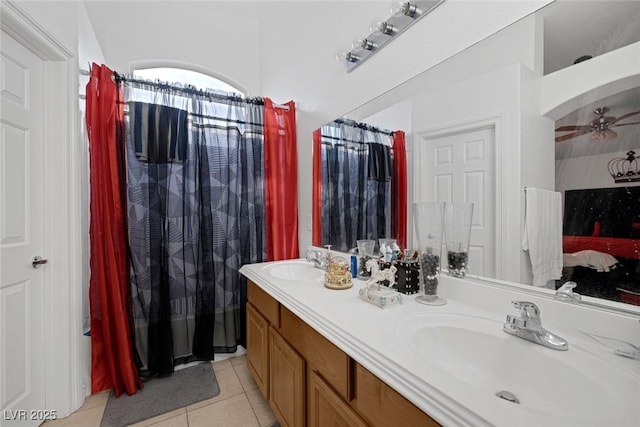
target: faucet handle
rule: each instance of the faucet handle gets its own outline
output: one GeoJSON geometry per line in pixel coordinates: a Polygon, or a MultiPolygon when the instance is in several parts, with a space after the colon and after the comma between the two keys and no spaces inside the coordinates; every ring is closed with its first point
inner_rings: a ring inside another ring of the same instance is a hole
{"type": "Polygon", "coordinates": [[[578,285],[572,281],[567,281],[559,288],[557,290],[555,294],[556,299],[565,300],[571,302],[579,302],[581,299],[581,295],[572,291],[578,285]]]}
{"type": "Polygon", "coordinates": [[[520,315],[523,320],[535,320],[539,321],[540,317],[540,310],[537,305],[531,302],[525,301],[511,301],[512,305],[520,311],[520,315]]]}
{"type": "Polygon", "coordinates": [[[316,260],[317,260],[321,259],[323,255],[322,251],[316,250],[308,250],[307,253],[306,260],[310,262],[315,259],[316,260]]]}

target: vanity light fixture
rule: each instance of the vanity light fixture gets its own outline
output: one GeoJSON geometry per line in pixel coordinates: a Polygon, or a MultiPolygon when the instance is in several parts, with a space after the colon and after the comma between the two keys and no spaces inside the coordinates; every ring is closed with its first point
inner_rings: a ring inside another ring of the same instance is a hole
{"type": "Polygon", "coordinates": [[[384,20],[375,20],[368,35],[359,39],[352,44],[351,50],[336,55],[337,61],[345,64],[348,72],[350,72],[365,61],[392,40],[420,19],[432,11],[446,0],[432,0],[430,1],[414,1],[394,2],[391,9],[391,16],[384,20]]]}
{"type": "Polygon", "coordinates": [[[608,170],[615,183],[624,183],[640,181],[640,156],[636,156],[635,151],[628,151],[626,157],[615,158],[608,162],[608,170]]]}

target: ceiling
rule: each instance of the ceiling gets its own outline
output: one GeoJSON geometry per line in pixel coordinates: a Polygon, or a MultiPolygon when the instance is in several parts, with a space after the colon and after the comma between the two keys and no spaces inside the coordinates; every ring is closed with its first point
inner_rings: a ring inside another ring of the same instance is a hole
{"type": "MultiPolygon", "coordinates": [[[[539,11],[544,17],[544,73],[549,74],[573,65],[575,59],[584,55],[598,56],[621,47],[640,41],[640,0],[556,0],[539,11]]],[[[601,143],[596,148],[589,141],[589,136],[585,135],[560,143],[556,144],[557,158],[591,155],[595,153],[623,151],[630,149],[625,145],[640,145],[629,140],[640,141],[640,126],[630,126],[617,129],[619,137],[605,145],[601,143]]],[[[610,110],[608,114],[616,117],[629,112],[640,110],[640,88],[605,98],[581,108],[556,121],[556,126],[579,124],[586,124],[595,117],[593,110],[598,107],[606,106],[610,110]]],[[[109,20],[104,18],[107,2],[86,1],[86,8],[97,34],[103,46],[110,47],[110,41],[105,35],[110,35],[109,20]]],[[[281,4],[286,6],[287,2],[275,2],[265,0],[252,3],[255,7],[248,9],[255,19],[259,19],[275,4],[281,4]]],[[[365,27],[357,21],[364,19],[361,8],[340,8],[341,13],[353,15],[345,17],[354,23],[351,28],[343,31],[355,32],[355,28],[365,27]]],[[[361,4],[371,9],[372,13],[382,13],[388,9],[389,1],[372,1],[361,4]]],[[[336,52],[335,40],[325,37],[326,48],[317,49],[328,52],[336,52]]],[[[328,14],[340,5],[336,2],[327,2],[323,8],[328,14]]],[[[207,2],[218,7],[213,0],[197,4],[202,8],[207,2]]],[[[314,14],[311,19],[322,19],[314,14]]],[[[239,1],[238,8],[244,5],[239,1]]],[[[242,8],[244,14],[248,8],[242,8]]]]}
{"type": "MultiPolygon", "coordinates": [[[[598,56],[627,45],[640,41],[640,1],[617,1],[613,0],[599,1],[557,0],[543,9],[545,42],[544,63],[545,75],[573,65],[574,60],[584,55],[598,56]]],[[[608,142],[591,142],[588,134],[556,144],[556,159],[627,151],[640,148],[640,125],[614,128],[619,137],[608,142]]],[[[600,107],[610,108],[606,115],[616,117],[635,111],[640,111],[640,87],[606,97],[585,106],[556,121],[556,127],[567,125],[583,125],[597,117],[592,110],[600,107]]],[[[640,121],[640,116],[634,116],[619,123],[640,121]]]]}

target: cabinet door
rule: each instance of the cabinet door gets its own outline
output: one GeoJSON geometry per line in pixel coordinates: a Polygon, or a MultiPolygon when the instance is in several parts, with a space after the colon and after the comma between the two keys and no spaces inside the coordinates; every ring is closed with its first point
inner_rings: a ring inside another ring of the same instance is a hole
{"type": "Polygon", "coordinates": [[[274,412],[283,427],[303,427],[305,423],[305,361],[280,335],[274,328],[270,326],[270,396],[269,401],[274,412]]]}
{"type": "Polygon", "coordinates": [[[247,304],[247,365],[257,384],[266,399],[269,399],[269,324],[266,320],[251,304],[247,304]]]}
{"type": "Polygon", "coordinates": [[[350,359],[345,353],[286,308],[281,306],[280,311],[281,325],[279,332],[296,350],[305,360],[308,366],[312,366],[315,371],[347,402],[352,396],[352,382],[348,379],[352,377],[350,359]]]}
{"type": "Polygon", "coordinates": [[[340,397],[316,372],[310,372],[308,378],[309,384],[307,394],[308,416],[308,427],[367,427],[367,425],[340,397]]]}
{"type": "Polygon", "coordinates": [[[355,370],[356,396],[351,402],[352,407],[373,427],[395,427],[399,425],[406,427],[435,427],[440,425],[404,397],[359,364],[356,363],[355,370]]]}

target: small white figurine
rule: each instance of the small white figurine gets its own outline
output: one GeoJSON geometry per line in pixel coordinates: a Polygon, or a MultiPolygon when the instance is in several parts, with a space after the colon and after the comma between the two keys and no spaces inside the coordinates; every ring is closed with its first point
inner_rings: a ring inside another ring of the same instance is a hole
{"type": "Polygon", "coordinates": [[[379,266],[378,261],[372,258],[368,260],[367,260],[365,264],[366,270],[371,274],[373,274],[379,270],[379,266]]]}
{"type": "MultiPolygon", "coordinates": [[[[390,288],[395,285],[395,276],[397,269],[395,266],[391,266],[391,267],[387,269],[379,270],[376,262],[376,267],[371,269],[371,277],[368,282],[369,285],[377,282],[379,286],[383,281],[388,281],[388,287],[390,288]]],[[[367,261],[367,267],[368,265],[369,264],[367,261]]]]}

